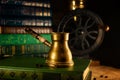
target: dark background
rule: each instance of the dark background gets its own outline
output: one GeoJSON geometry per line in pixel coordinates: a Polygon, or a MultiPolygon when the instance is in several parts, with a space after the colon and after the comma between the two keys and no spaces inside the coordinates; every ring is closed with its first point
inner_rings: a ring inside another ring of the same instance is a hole
{"type": "MultiPolygon", "coordinates": [[[[105,32],[105,36],[102,44],[99,48],[99,49],[90,54],[90,58],[91,57],[94,59],[100,60],[100,61],[102,65],[106,65],[120,68],[120,37],[119,39],[120,35],[120,11],[119,6],[120,8],[120,2],[119,4],[118,0],[86,0],[85,4],[85,8],[92,11],[94,13],[98,14],[101,19],[103,20],[104,24],[108,25],[110,27],[110,31],[109,32],[105,32]]],[[[54,29],[56,29],[62,17],[70,11],[70,0],[52,0],[53,14],[53,25],[54,29]]]]}

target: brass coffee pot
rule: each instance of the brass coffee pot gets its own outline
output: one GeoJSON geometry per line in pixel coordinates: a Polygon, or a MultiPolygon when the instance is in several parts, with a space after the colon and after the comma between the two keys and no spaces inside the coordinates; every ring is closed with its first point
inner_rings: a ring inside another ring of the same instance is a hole
{"type": "Polygon", "coordinates": [[[69,37],[69,33],[61,32],[52,32],[51,39],[52,37],[52,44],[49,42],[44,38],[31,29],[29,28],[27,28],[24,30],[32,35],[40,41],[44,43],[46,45],[50,47],[51,47],[48,53],[48,55],[46,61],[47,65],[51,67],[71,67],[75,64],[74,63],[72,59],[72,54],[69,48],[68,43],[69,37]]]}

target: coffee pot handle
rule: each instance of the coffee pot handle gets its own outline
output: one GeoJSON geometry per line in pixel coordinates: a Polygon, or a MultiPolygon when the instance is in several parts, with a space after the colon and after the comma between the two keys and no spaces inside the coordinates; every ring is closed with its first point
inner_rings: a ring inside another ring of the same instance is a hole
{"type": "Polygon", "coordinates": [[[51,43],[43,37],[30,28],[25,28],[25,31],[30,34],[41,42],[49,47],[51,47],[51,43]]]}

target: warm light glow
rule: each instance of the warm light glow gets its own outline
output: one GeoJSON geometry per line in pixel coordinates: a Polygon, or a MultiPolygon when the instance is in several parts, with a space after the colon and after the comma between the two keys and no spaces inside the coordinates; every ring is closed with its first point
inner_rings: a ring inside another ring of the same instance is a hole
{"type": "Polygon", "coordinates": [[[83,4],[83,2],[80,2],[80,4],[83,4]]]}
{"type": "Polygon", "coordinates": [[[75,17],[74,15],[74,21],[78,20],[77,19],[76,15],[75,17]]]}
{"type": "Polygon", "coordinates": [[[75,5],[75,1],[73,0],[72,3],[73,7],[75,5]]]}
{"type": "Polygon", "coordinates": [[[43,16],[42,10],[39,12],[39,16],[43,16]]]}
{"type": "Polygon", "coordinates": [[[79,8],[84,8],[84,4],[83,0],[80,0],[79,8]]]}
{"type": "Polygon", "coordinates": [[[76,9],[76,5],[75,0],[73,0],[72,3],[72,10],[75,10],[76,9]]]}
{"type": "Polygon", "coordinates": [[[110,28],[107,24],[105,31],[107,31],[107,33],[110,29],[110,28]]]}
{"type": "Polygon", "coordinates": [[[72,10],[75,10],[76,8],[77,7],[73,6],[72,10]]]}
{"type": "Polygon", "coordinates": [[[76,2],[76,0],[72,0],[71,7],[72,10],[75,10],[77,8],[84,8],[84,0],[79,0],[79,2],[76,2]]]}

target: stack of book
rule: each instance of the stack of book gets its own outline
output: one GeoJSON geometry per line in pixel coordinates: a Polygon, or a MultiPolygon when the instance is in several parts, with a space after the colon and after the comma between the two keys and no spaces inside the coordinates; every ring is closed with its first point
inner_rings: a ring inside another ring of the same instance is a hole
{"type": "Polygon", "coordinates": [[[48,67],[45,63],[45,58],[34,57],[26,56],[28,57],[24,56],[14,56],[16,57],[6,58],[0,61],[0,80],[91,80],[91,73],[92,75],[90,68],[90,66],[91,60],[87,59],[76,58],[72,59],[74,60],[74,65],[73,67],[63,68],[52,68],[48,67]]]}
{"type": "Polygon", "coordinates": [[[50,33],[52,32],[52,13],[51,4],[50,0],[1,0],[0,3],[0,17],[1,15],[0,22],[0,54],[11,55],[19,55],[24,54],[31,55],[35,54],[34,55],[43,53],[47,53],[49,49],[50,48],[46,46],[40,42],[36,39],[34,38],[29,34],[25,32],[25,28],[28,27],[32,29],[37,33],[38,33],[44,37],[49,41],[51,42],[51,37],[50,33]]]}

